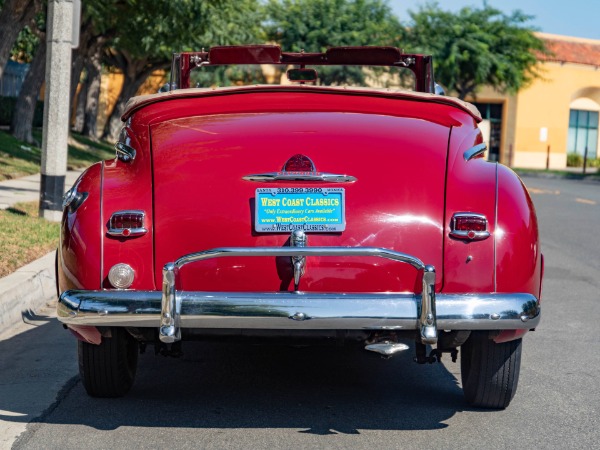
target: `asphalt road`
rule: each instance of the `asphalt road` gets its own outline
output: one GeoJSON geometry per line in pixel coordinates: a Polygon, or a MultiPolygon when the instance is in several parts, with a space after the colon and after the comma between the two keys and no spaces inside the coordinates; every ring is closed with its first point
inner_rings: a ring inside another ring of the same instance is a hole
{"type": "MultiPolygon", "coordinates": [[[[90,399],[75,376],[75,342],[53,320],[0,343],[0,355],[44,344],[47,349],[38,361],[30,361],[31,372],[40,364],[49,369],[39,377],[64,379],[55,403],[48,402],[44,414],[28,425],[13,448],[224,448],[508,448],[598,448],[600,440],[600,338],[600,282],[597,277],[600,270],[600,185],[578,181],[525,178],[537,209],[546,264],[542,323],[538,330],[526,335],[519,387],[513,403],[505,411],[483,411],[470,408],[463,402],[459,365],[449,362],[422,367],[411,362],[413,349],[387,361],[353,348],[246,347],[227,344],[188,344],[183,359],[167,359],[148,353],[141,356],[136,384],[129,396],[118,400],[90,399]]],[[[22,383],[14,380],[10,398],[0,397],[0,420],[24,425],[35,413],[31,403],[39,402],[37,391],[24,388],[29,371],[21,371],[22,383]]],[[[0,388],[11,384],[0,375],[0,388]]]]}

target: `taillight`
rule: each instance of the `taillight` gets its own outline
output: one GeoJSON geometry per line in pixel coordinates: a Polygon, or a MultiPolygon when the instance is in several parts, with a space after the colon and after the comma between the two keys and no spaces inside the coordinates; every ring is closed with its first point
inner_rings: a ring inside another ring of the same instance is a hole
{"type": "Polygon", "coordinates": [[[315,166],[311,159],[303,154],[297,154],[288,159],[288,161],[284,165],[282,170],[285,172],[315,172],[315,166]]]}
{"type": "Polygon", "coordinates": [[[125,211],[120,211],[113,213],[109,221],[108,228],[108,234],[114,236],[128,237],[131,236],[138,236],[147,233],[147,229],[145,227],[145,214],[143,211],[133,210],[129,210],[125,211]]]}
{"type": "Polygon", "coordinates": [[[487,228],[487,220],[484,215],[473,213],[457,213],[453,215],[451,222],[451,227],[450,236],[454,238],[465,240],[482,240],[487,238],[490,234],[487,228]]]}

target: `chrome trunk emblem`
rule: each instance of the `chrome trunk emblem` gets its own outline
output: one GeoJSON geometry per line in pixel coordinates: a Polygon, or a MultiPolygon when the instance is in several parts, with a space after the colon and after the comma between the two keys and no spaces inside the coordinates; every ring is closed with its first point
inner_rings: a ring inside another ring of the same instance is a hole
{"type": "Polygon", "coordinates": [[[280,172],[270,172],[247,175],[241,178],[248,181],[266,182],[283,180],[302,181],[341,182],[353,182],[357,180],[356,177],[344,174],[337,174],[318,172],[312,160],[306,156],[301,154],[296,154],[287,160],[280,172]]]}

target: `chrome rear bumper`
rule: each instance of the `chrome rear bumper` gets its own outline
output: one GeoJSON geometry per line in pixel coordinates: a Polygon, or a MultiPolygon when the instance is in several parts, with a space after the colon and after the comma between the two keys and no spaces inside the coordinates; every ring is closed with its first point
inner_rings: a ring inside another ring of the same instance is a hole
{"type": "Polygon", "coordinates": [[[60,321],[69,325],[159,327],[161,340],[168,343],[180,340],[180,328],[217,329],[349,330],[419,330],[422,342],[430,344],[437,343],[437,330],[503,330],[535,328],[540,320],[540,307],[538,299],[530,294],[434,294],[435,270],[412,256],[379,248],[352,248],[330,247],[264,248],[222,248],[184,256],[175,262],[167,264],[163,270],[163,292],[128,290],[66,291],[59,297],[58,316],[60,321]],[[423,291],[415,294],[385,293],[343,293],[281,292],[265,293],[176,291],[175,283],[178,270],[185,264],[215,257],[234,256],[308,256],[378,256],[410,264],[422,273],[423,291]]]}
{"type": "MultiPolygon", "coordinates": [[[[351,329],[374,330],[417,330],[419,323],[419,307],[421,297],[410,294],[343,294],[287,293],[189,292],[177,292],[178,311],[181,328],[242,329],[351,329]]],[[[436,294],[437,328],[441,330],[482,330],[529,329],[537,327],[540,317],[540,309],[537,299],[529,294],[436,294]]],[[[59,299],[58,318],[62,323],[77,325],[148,327],[160,327],[161,293],[156,291],[121,291],[117,290],[85,291],[70,290],[63,293],[59,299]]]]}

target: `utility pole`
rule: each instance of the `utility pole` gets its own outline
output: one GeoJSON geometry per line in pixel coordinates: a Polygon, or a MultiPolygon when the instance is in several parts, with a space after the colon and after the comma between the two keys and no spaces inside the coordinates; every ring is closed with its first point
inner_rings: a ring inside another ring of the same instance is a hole
{"type": "Polygon", "coordinates": [[[62,197],[64,192],[67,160],[70,101],[70,86],[73,20],[74,12],[73,0],[48,0],[47,29],[47,58],[45,79],[46,83],[44,105],[42,147],[40,205],[40,216],[50,221],[60,221],[62,214],[62,197]]]}

